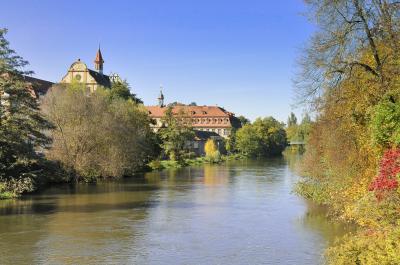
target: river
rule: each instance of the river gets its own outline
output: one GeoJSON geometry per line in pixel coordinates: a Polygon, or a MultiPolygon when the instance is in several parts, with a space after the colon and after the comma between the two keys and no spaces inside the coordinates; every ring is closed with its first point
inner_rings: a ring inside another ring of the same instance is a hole
{"type": "Polygon", "coordinates": [[[139,177],[95,184],[63,185],[50,188],[41,193],[24,197],[18,200],[0,201],[0,264],[230,264],[322,264],[324,250],[338,237],[342,236],[348,228],[341,224],[336,224],[326,219],[324,209],[311,204],[291,191],[298,178],[289,168],[288,162],[283,159],[249,160],[229,162],[222,165],[208,165],[147,173],[139,177]]]}

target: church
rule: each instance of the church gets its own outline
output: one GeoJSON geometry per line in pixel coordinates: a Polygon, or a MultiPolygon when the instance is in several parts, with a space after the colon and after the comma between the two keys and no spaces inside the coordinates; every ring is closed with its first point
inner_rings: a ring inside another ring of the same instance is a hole
{"type": "Polygon", "coordinates": [[[96,55],[94,62],[94,66],[95,70],[89,69],[87,65],[79,59],[70,66],[66,75],[62,78],[61,83],[72,83],[73,81],[83,83],[87,86],[88,91],[93,92],[100,86],[110,88],[112,83],[112,78],[115,78],[104,74],[103,69],[104,62],[101,51],[99,46],[96,55]]]}

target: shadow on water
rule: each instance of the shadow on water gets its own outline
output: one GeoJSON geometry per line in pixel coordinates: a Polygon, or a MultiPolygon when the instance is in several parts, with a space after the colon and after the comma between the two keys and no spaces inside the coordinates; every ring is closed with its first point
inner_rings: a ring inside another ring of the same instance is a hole
{"type": "Polygon", "coordinates": [[[328,209],[326,206],[322,206],[309,201],[306,201],[307,208],[306,212],[301,220],[301,225],[308,228],[312,231],[318,232],[326,241],[326,245],[329,246],[333,244],[335,240],[339,239],[348,233],[356,231],[357,227],[356,225],[349,223],[339,222],[335,220],[328,217],[328,209]]]}
{"type": "Polygon", "coordinates": [[[30,203],[23,205],[11,205],[0,208],[0,215],[7,216],[5,215],[39,214],[49,214],[66,212],[81,213],[91,213],[112,210],[114,210],[141,209],[139,208],[145,209],[155,207],[157,203],[156,201],[149,201],[147,202],[135,202],[115,203],[111,204],[103,203],[93,203],[82,205],[65,205],[61,206],[55,202],[30,203]]]}

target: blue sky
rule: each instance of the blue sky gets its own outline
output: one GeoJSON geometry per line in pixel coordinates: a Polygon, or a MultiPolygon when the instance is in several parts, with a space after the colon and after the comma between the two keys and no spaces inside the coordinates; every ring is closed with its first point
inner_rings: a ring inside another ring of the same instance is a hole
{"type": "MultiPolygon", "coordinates": [[[[161,83],[163,87],[167,103],[176,101],[184,103],[196,102],[200,105],[219,105],[234,113],[254,119],[260,116],[273,116],[285,122],[292,108],[294,96],[292,80],[296,71],[296,60],[302,47],[306,44],[314,28],[302,14],[306,10],[302,0],[271,1],[265,0],[200,0],[90,1],[25,1],[3,1],[0,16],[0,27],[9,28],[7,39],[11,42],[11,46],[20,55],[30,62],[30,69],[34,71],[36,77],[53,81],[59,81],[73,62],[80,57],[91,69],[97,48],[100,42],[105,63],[104,73],[116,72],[130,83],[134,92],[148,105],[155,105],[161,83]]],[[[295,109],[296,114],[301,114],[301,110],[295,109]]]]}

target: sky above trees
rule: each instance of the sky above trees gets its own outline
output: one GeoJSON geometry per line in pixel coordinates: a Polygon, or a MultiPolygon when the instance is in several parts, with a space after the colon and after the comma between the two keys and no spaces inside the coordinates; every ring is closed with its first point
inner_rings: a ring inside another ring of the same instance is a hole
{"type": "MultiPolygon", "coordinates": [[[[16,52],[30,62],[30,69],[35,71],[36,77],[56,82],[60,81],[70,65],[79,57],[92,69],[97,47],[100,43],[105,62],[104,73],[117,72],[130,83],[133,91],[148,105],[156,105],[160,84],[163,84],[166,103],[176,101],[184,103],[196,102],[200,105],[219,105],[239,115],[244,115],[253,120],[259,116],[273,116],[284,122],[292,110],[294,96],[292,80],[296,72],[296,61],[302,48],[313,31],[313,26],[302,14],[305,10],[302,0],[274,1],[257,0],[241,1],[222,0],[218,1],[207,0],[199,1],[176,0],[168,1],[157,0],[141,1],[27,1],[15,0],[2,3],[2,10],[8,10],[0,14],[1,27],[9,28],[7,38],[16,52]]],[[[295,109],[295,114],[301,114],[301,109],[295,109]]]]}

